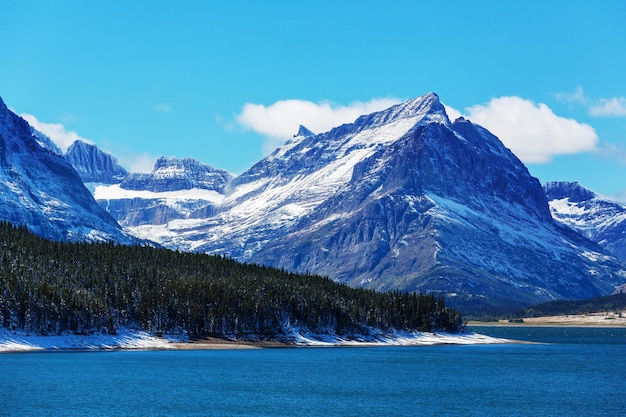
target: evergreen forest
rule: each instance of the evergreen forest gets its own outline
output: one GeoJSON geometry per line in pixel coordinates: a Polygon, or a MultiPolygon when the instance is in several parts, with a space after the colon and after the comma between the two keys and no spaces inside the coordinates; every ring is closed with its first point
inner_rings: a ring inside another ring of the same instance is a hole
{"type": "Polygon", "coordinates": [[[240,263],[222,256],[181,252],[141,245],[128,246],[111,243],[73,243],[47,240],[32,234],[26,228],[1,221],[0,226],[0,326],[45,335],[61,334],[68,331],[77,334],[105,333],[114,334],[122,327],[138,328],[156,333],[187,333],[191,338],[205,336],[274,339],[286,334],[293,328],[320,334],[368,334],[371,329],[422,331],[459,331],[463,322],[459,312],[445,306],[444,298],[428,294],[385,292],[352,288],[327,278],[309,274],[298,274],[259,265],[240,263]]]}

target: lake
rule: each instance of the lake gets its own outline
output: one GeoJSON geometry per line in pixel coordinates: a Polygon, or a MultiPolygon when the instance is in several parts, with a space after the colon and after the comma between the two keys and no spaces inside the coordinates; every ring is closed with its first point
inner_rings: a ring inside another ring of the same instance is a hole
{"type": "Polygon", "coordinates": [[[431,416],[613,416],[626,415],[624,380],[626,373],[626,329],[517,327],[474,327],[477,331],[493,336],[543,342],[534,344],[390,347],[312,348],[280,348],[249,350],[50,352],[42,353],[9,353],[0,355],[1,416],[326,416],[431,416]]]}

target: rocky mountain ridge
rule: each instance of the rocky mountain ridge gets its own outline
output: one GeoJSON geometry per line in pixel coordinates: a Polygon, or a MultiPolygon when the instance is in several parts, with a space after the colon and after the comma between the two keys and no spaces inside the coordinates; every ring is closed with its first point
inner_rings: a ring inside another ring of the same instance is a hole
{"type": "Polygon", "coordinates": [[[556,220],[578,232],[589,239],[597,243],[612,254],[626,262],[626,204],[603,197],[576,182],[550,182],[544,185],[544,189],[549,202],[552,215],[556,220]]]}
{"type": "Polygon", "coordinates": [[[75,142],[71,144],[65,154],[65,158],[74,168],[84,183],[100,183],[111,184],[118,183],[128,175],[128,172],[120,165],[115,157],[101,150],[96,146],[77,139],[75,142]]]}
{"type": "Polygon", "coordinates": [[[0,194],[2,198],[0,205],[0,219],[19,225],[24,225],[33,232],[53,240],[88,241],[113,241],[130,244],[137,241],[125,235],[114,219],[98,205],[73,168],[60,154],[58,148],[53,146],[46,136],[35,131],[26,121],[10,111],[0,98],[0,194]]]}
{"type": "MultiPolygon", "coordinates": [[[[94,196],[105,209],[124,227],[137,236],[141,236],[135,231],[143,227],[166,226],[171,222],[179,220],[205,218],[212,216],[215,212],[216,204],[224,198],[224,189],[227,183],[232,180],[233,175],[223,170],[217,169],[191,158],[162,157],[157,160],[151,173],[129,173],[116,184],[105,184],[97,183],[89,184],[89,188],[94,191],[94,196]]],[[[152,236],[144,233],[145,239],[151,240],[152,236]]],[[[182,245],[176,249],[186,249],[182,245]]]]}

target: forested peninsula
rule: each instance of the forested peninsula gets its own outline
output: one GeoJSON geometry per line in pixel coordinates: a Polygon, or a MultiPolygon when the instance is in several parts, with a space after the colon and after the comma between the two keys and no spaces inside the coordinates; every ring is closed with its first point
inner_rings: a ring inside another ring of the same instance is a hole
{"type": "Polygon", "coordinates": [[[243,264],[221,256],[181,252],[141,245],[129,246],[110,243],[72,243],[46,240],[30,233],[25,227],[12,225],[3,221],[0,225],[0,327],[43,335],[113,333],[123,328],[137,328],[155,333],[185,333],[194,338],[211,336],[222,337],[275,339],[295,328],[319,334],[351,335],[368,334],[372,330],[442,331],[455,332],[462,327],[463,320],[458,312],[445,306],[444,299],[430,294],[401,293],[397,291],[384,293],[350,287],[316,275],[291,273],[286,271],[252,264],[243,264]]]}

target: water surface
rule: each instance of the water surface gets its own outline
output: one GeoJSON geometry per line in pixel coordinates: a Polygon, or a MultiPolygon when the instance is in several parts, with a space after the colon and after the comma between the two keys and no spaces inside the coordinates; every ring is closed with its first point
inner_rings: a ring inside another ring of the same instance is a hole
{"type": "Polygon", "coordinates": [[[460,416],[624,416],[626,404],[623,388],[626,365],[626,329],[525,328],[486,327],[478,329],[488,335],[546,342],[541,344],[338,348],[285,348],[248,350],[13,353],[0,355],[0,385],[4,394],[0,416],[305,416],[319,415],[364,416],[384,415],[405,416],[433,415],[460,416]]]}

